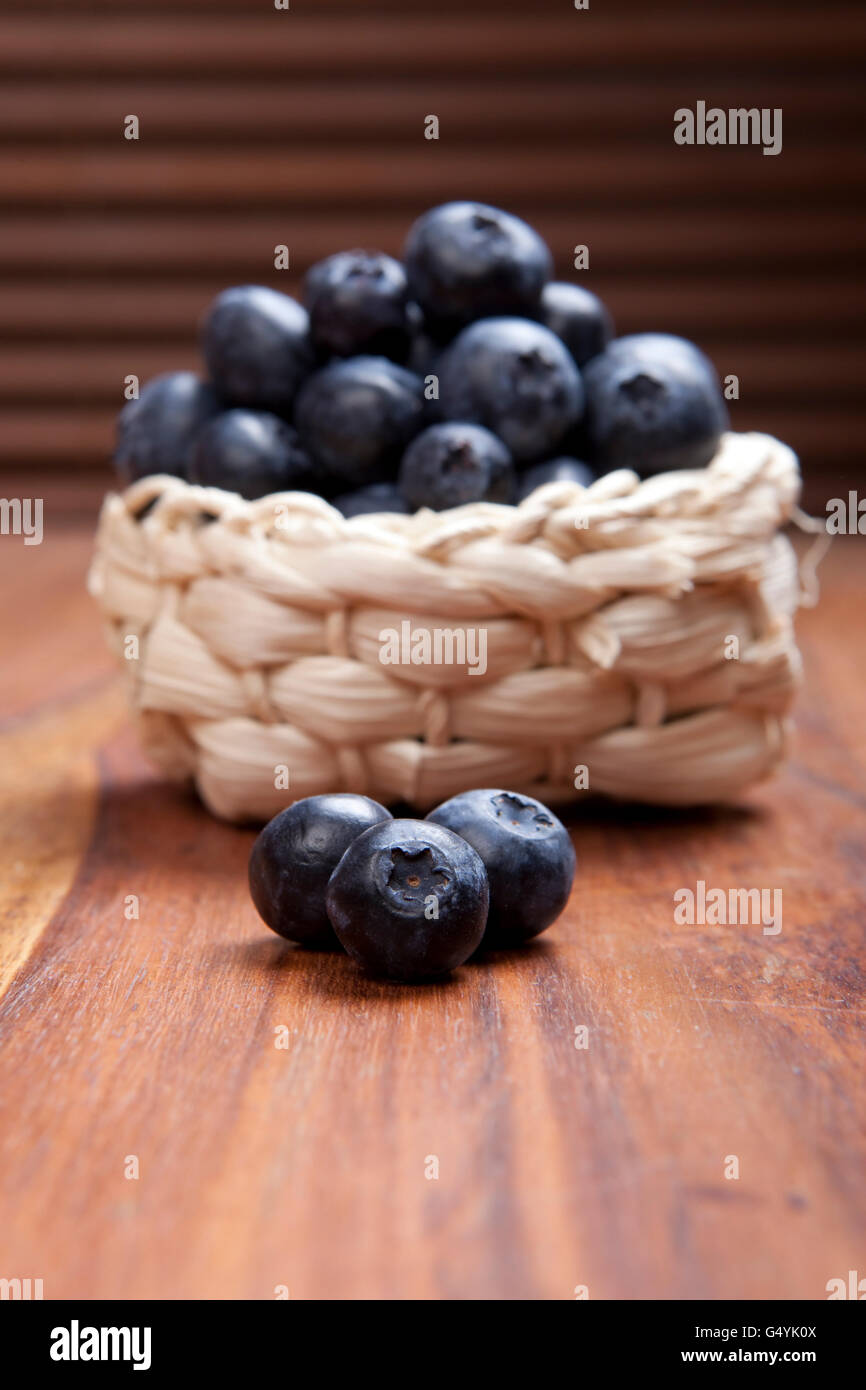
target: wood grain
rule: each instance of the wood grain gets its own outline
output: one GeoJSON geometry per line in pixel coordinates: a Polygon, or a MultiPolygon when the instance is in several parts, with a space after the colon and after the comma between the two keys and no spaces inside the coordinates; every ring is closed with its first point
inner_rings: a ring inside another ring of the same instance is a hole
{"type": "Polygon", "coordinates": [[[226,284],[269,281],[291,289],[313,261],[353,244],[399,254],[411,220],[436,201],[464,196],[504,205],[536,224],[552,246],[558,278],[574,279],[574,245],[589,245],[592,268],[582,281],[608,299],[621,331],[678,331],[727,358],[728,344],[742,354],[740,425],[775,431],[800,451],[808,475],[862,476],[864,307],[861,126],[866,18],[851,0],[817,9],[805,0],[732,0],[721,9],[674,0],[609,0],[580,13],[566,0],[445,0],[434,8],[392,0],[293,0],[290,12],[231,0],[46,0],[38,18],[24,0],[0,0],[0,183],[6,196],[0,270],[0,469],[100,470],[111,447],[114,389],[105,359],[126,342],[140,348],[148,371],[183,366],[200,305],[226,284]],[[710,106],[782,109],[783,153],[766,159],[757,148],[684,148],[673,144],[673,112],[701,99],[710,106]],[[290,246],[292,274],[274,276],[274,246],[290,246]],[[139,142],[122,138],[127,112],[141,120],[139,142]],[[437,143],[422,138],[428,112],[441,121],[437,143]]]}
{"type": "Polygon", "coordinates": [[[856,614],[866,575],[862,542],[838,542],[825,563],[822,605],[800,619],[807,678],[791,760],[783,774],[738,807],[685,815],[588,805],[570,822],[581,865],[570,908],[536,946],[465,967],[447,983],[415,990],[369,981],[343,956],[303,952],[271,937],[255,917],[243,881],[251,834],[213,822],[189,797],[156,781],[135,750],[82,585],[89,537],[62,530],[26,555],[7,538],[0,546],[0,579],[17,585],[16,623],[0,687],[0,758],[18,750],[0,843],[18,864],[14,892],[0,899],[7,962],[20,965],[0,1004],[0,1276],[43,1277],[46,1297],[272,1298],[279,1283],[295,1298],[570,1299],[579,1283],[595,1298],[824,1298],[826,1280],[862,1266],[866,1221],[861,1190],[866,1143],[862,1110],[865,745],[861,716],[866,654],[856,614]],[[701,878],[713,885],[781,887],[785,924],[773,938],[751,927],[675,927],[671,894],[701,878]],[[722,1178],[729,1154],[740,1157],[740,1181],[722,1178]],[[124,920],[126,895],[139,896],[140,920],[124,920]],[[574,1049],[574,1028],[589,1026],[589,1050],[574,1049]],[[129,1154],[140,1157],[140,1179],[123,1178],[129,1154]],[[439,1180],[424,1179],[426,1156],[439,1157],[439,1180]],[[289,1049],[274,1048],[277,1026],[288,1028],[289,1049]]]}

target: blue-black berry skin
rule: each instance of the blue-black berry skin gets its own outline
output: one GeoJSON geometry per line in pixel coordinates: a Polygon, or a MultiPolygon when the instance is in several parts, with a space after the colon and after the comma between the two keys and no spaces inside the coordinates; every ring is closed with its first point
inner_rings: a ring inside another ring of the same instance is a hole
{"type": "Polygon", "coordinates": [[[443,354],[439,366],[439,412],[444,419],[482,424],[501,438],[516,461],[533,461],[551,455],[565,434],[581,417],[585,397],[580,372],[565,345],[544,325],[520,318],[489,318],[466,327],[443,354]]]}
{"type": "Polygon", "coordinates": [[[691,342],[671,335],[646,333],[617,338],[586,366],[584,379],[587,393],[586,427],[593,460],[605,469],[628,468],[645,475],[683,468],[701,468],[711,460],[728,425],[728,416],[716,372],[710,362],[691,342]]]}
{"type": "Polygon", "coordinates": [[[302,387],[296,404],[295,421],[303,446],[335,481],[337,491],[352,490],[374,482],[392,480],[405,447],[425,422],[424,386],[420,378],[382,356],[361,356],[335,361],[313,374],[302,387]]]}
{"type": "Polygon", "coordinates": [[[334,498],[333,504],[347,519],[356,516],[386,513],[409,514],[411,510],[409,505],[394,483],[384,482],[369,485],[353,492],[342,494],[334,498]]]}
{"type": "Polygon", "coordinates": [[[309,320],[306,310],[291,297],[265,286],[235,286],[219,294],[207,311],[201,330],[201,349],[211,377],[219,393],[229,405],[248,407],[288,415],[299,387],[314,365],[314,356],[309,337],[309,320]]]}
{"type": "Polygon", "coordinates": [[[487,877],[480,858],[466,841],[445,828],[423,821],[400,819],[376,826],[359,837],[349,847],[332,875],[327,892],[327,908],[335,933],[347,952],[360,964],[377,975],[404,982],[432,979],[451,971],[469,958],[481,943],[486,925],[489,895],[487,877]]]}
{"type": "Polygon", "coordinates": [[[146,476],[162,473],[188,479],[195,444],[200,430],[222,407],[213,388],[191,372],[182,371],[160,375],[150,381],[141,389],[139,397],[126,403],[118,418],[114,465],[121,482],[126,485],[146,476]]]}
{"type": "Polygon", "coordinates": [[[451,202],[428,211],[412,226],[403,252],[411,295],[420,305],[430,323],[442,329],[457,328],[476,319],[498,315],[536,313],[542,289],[552,272],[550,251],[535,231],[521,219],[488,205],[472,202],[451,202]]]}
{"type": "Polygon", "coordinates": [[[565,282],[550,282],[542,291],[540,316],[543,323],[565,343],[579,368],[602,351],[613,337],[614,330],[612,317],[603,302],[593,293],[580,286],[565,282]]]}
{"type": "Polygon", "coordinates": [[[325,898],[329,877],[349,846],[359,835],[382,822],[391,821],[390,813],[381,805],[367,797],[351,794],[330,794],[301,799],[277,815],[264,827],[253,845],[249,863],[249,883],[252,899],[262,919],[273,931],[287,939],[310,946],[333,947],[337,945],[326,910],[325,898]]]}
{"type": "Polygon", "coordinates": [[[322,354],[346,357],[357,354],[383,355],[397,361],[405,361],[410,345],[407,278],[402,265],[391,257],[380,253],[353,250],[335,254],[315,264],[307,274],[304,289],[304,301],[310,317],[310,335],[315,348],[322,354]]]}
{"type": "Polygon", "coordinates": [[[238,408],[226,411],[212,419],[199,433],[190,468],[190,481],[206,486],[222,488],[252,500],[277,492],[311,490],[315,481],[313,464],[300,447],[296,430],[275,414],[238,408]]]}
{"type": "Polygon", "coordinates": [[[403,457],[398,478],[400,490],[414,508],[426,507],[438,511],[472,502],[485,501],[507,503],[513,499],[515,475],[509,451],[499,438],[483,427],[471,424],[450,422],[430,426],[413,440],[403,457]]]}
{"type": "Polygon", "coordinates": [[[571,482],[587,488],[595,479],[595,473],[586,463],[569,457],[560,457],[533,466],[522,472],[518,477],[516,501],[522,501],[537,488],[551,482],[571,482]]]}
{"type": "Polygon", "coordinates": [[[428,820],[446,827],[467,840],[485,863],[490,887],[490,908],[484,944],[488,948],[518,944],[543,932],[560,915],[568,900],[576,867],[576,856],[566,828],[546,806],[530,797],[498,789],[481,789],[460,794],[443,803],[428,815],[428,820]]]}

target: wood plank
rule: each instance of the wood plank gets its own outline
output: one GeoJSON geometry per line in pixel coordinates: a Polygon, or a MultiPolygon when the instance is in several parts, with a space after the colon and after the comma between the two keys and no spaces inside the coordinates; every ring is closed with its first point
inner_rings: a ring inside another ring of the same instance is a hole
{"type": "MultiPolygon", "coordinates": [[[[72,470],[102,478],[107,488],[112,482],[110,460],[113,449],[117,409],[113,406],[60,407],[42,404],[33,407],[0,407],[0,473],[17,476],[33,474],[32,491],[39,496],[43,479],[72,470]]],[[[788,443],[800,457],[805,476],[807,505],[822,511],[827,497],[842,495],[862,479],[862,458],[851,442],[862,438],[866,424],[862,407],[842,406],[816,412],[811,395],[804,393],[799,401],[763,404],[748,398],[735,403],[732,416],[735,429],[768,432],[788,443]]]]}
{"type": "MultiPolygon", "coordinates": [[[[421,200],[397,215],[358,207],[350,215],[309,211],[241,213],[230,210],[153,214],[72,212],[57,216],[7,214],[0,250],[0,277],[28,273],[70,273],[107,277],[134,271],[135,277],[212,274],[227,277],[272,278],[274,246],[289,244],[294,273],[302,272],[317,259],[353,244],[399,254],[412,218],[425,210],[429,200],[421,200]]],[[[725,275],[734,269],[751,273],[790,274],[817,258],[825,275],[830,268],[839,276],[860,270],[862,225],[857,209],[811,209],[809,218],[795,217],[786,208],[740,210],[735,204],[695,207],[680,217],[654,204],[625,216],[619,209],[541,210],[522,200],[512,199],[512,210],[534,223],[553,249],[559,275],[571,274],[571,248],[578,243],[589,245],[592,274],[693,274],[710,266],[725,275]]]]}
{"type": "MultiPolygon", "coordinates": [[[[484,188],[484,199],[500,204],[515,194],[514,153],[500,144],[490,149],[442,150],[422,139],[423,115],[418,109],[416,149],[385,152],[379,147],[319,150],[313,147],[280,151],[191,149],[152,150],[118,139],[118,152],[65,150],[0,153],[0,183],[9,198],[23,206],[73,209],[95,203],[107,208],[145,205],[153,207],[263,208],[306,209],[312,203],[321,210],[361,203],[384,208],[446,201],[452,193],[484,188]]],[[[842,143],[823,148],[789,151],[784,159],[764,159],[759,149],[677,149],[672,156],[666,127],[658,150],[619,150],[615,162],[606,149],[582,149],[579,161],[555,148],[539,150],[520,172],[519,195],[539,206],[565,204],[573,194],[577,177],[586,203],[604,199],[605,207],[676,201],[690,205],[699,194],[717,205],[735,191],[740,219],[783,198],[801,199],[804,186],[812,188],[815,197],[842,199],[866,177],[866,154],[842,143]]]]}
{"type": "MultiPolygon", "coordinates": [[[[251,142],[284,147],[289,140],[334,140],[347,147],[375,138],[392,143],[418,140],[419,115],[435,109],[448,136],[522,143],[541,135],[552,144],[580,141],[580,151],[626,139],[631,148],[670,136],[674,110],[692,101],[684,80],[652,76],[582,73],[579,81],[570,73],[534,78],[517,74],[503,82],[497,73],[453,75],[447,71],[425,81],[391,78],[385,85],[348,74],[343,81],[298,79],[290,84],[273,79],[189,83],[178,79],[133,78],[118,82],[106,74],[97,86],[90,80],[8,81],[0,91],[0,137],[15,144],[42,140],[55,147],[88,141],[116,142],[124,114],[137,113],[148,148],[167,142],[219,139],[225,147],[251,142]]],[[[858,80],[806,75],[796,83],[783,72],[764,71],[758,76],[709,77],[700,90],[708,106],[783,108],[786,149],[812,145],[830,135],[841,144],[853,145],[862,104],[858,80]]]]}
{"type": "MultiPolygon", "coordinates": [[[[622,331],[639,331],[650,327],[704,338],[709,330],[718,343],[773,343],[808,324],[815,338],[860,336],[866,311],[866,285],[844,278],[832,278],[832,267],[824,267],[805,281],[800,268],[784,276],[751,278],[736,270],[729,275],[681,274],[664,282],[608,272],[603,277],[588,274],[580,281],[600,294],[610,306],[622,331]]],[[[37,281],[0,281],[0,341],[21,343],[32,339],[87,343],[107,339],[137,346],[155,342],[186,343],[205,306],[226,284],[218,275],[190,275],[182,281],[152,281],[142,284],[127,278],[108,283],[84,277],[71,280],[41,275],[37,281]]],[[[302,291],[300,276],[264,277],[265,281],[298,296],[302,291]]],[[[581,280],[579,273],[566,271],[566,278],[581,280]]]]}
{"type": "MultiPolygon", "coordinates": [[[[88,346],[85,351],[63,344],[0,346],[0,400],[11,402],[51,402],[99,401],[123,404],[124,377],[135,373],[141,383],[166,370],[203,370],[196,346],[196,317],[192,318],[183,339],[174,342],[88,346]]],[[[783,341],[768,345],[752,343],[746,313],[739,340],[716,341],[710,323],[699,336],[699,345],[713,360],[721,376],[734,372],[740,379],[741,399],[783,402],[790,396],[814,389],[826,405],[832,401],[858,403],[863,397],[862,349],[857,341],[783,341]]]]}
{"type": "Polygon", "coordinates": [[[637,11],[625,26],[617,12],[600,10],[589,18],[573,10],[557,15],[505,14],[495,22],[466,13],[441,21],[438,15],[411,13],[395,25],[385,16],[375,24],[368,15],[312,16],[308,14],[271,12],[240,17],[213,15],[203,24],[199,17],[168,16],[157,25],[141,15],[56,15],[49,27],[31,16],[0,18],[0,72],[119,75],[152,72],[218,75],[232,73],[334,74],[362,69],[372,78],[391,73],[451,71],[565,71],[577,64],[590,71],[603,63],[616,68],[645,68],[647,52],[655,53],[658,70],[693,69],[696,52],[706,72],[732,65],[741,71],[764,67],[769,57],[775,65],[804,63],[813,71],[847,62],[853,70],[866,54],[866,15],[848,6],[832,5],[782,14],[746,9],[733,22],[726,11],[691,10],[686,24],[680,14],[637,11]]]}
{"type": "MultiPolygon", "coordinates": [[[[578,1282],[595,1298],[824,1298],[827,1278],[855,1267],[866,1233],[860,1182],[866,1151],[857,1112],[863,1033],[863,742],[857,733],[866,656],[849,623],[866,577],[861,547],[839,545],[826,560],[822,607],[800,617],[807,676],[793,759],[780,777],[732,809],[689,815],[590,806],[570,820],[581,864],[573,904],[543,943],[462,969],[449,984],[414,990],[369,982],[343,957],[304,953],[268,937],[248,903],[243,876],[251,834],[218,824],[146,770],[131,740],[70,699],[59,713],[57,759],[97,758],[100,795],[94,834],[59,908],[45,911],[42,934],[0,1004],[0,1085],[7,1114],[0,1131],[0,1215],[4,1268],[44,1271],[46,1297],[272,1298],[275,1284],[288,1283],[292,1298],[570,1299],[578,1282]],[[772,939],[744,928],[676,928],[671,894],[699,875],[714,884],[771,883],[784,891],[784,931],[772,939]],[[141,920],[123,921],[127,893],[140,894],[141,920]],[[740,1182],[724,1182],[725,1155],[739,1155],[740,1182]],[[140,1158],[141,1181],[124,1182],[124,1158],[140,1158]],[[575,1025],[590,1027],[589,1051],[573,1047],[575,1025]],[[439,1181],[424,1181],[425,1157],[440,1157],[439,1181]],[[276,1026],[289,1026],[289,1051],[274,1049],[276,1026]]],[[[85,685],[99,644],[94,616],[83,600],[73,626],[85,685]]],[[[45,808],[44,835],[60,835],[70,807],[58,800],[45,808]]],[[[49,667],[35,695],[42,701],[59,672],[49,667]]],[[[31,776],[24,776],[19,796],[40,799],[31,776]]],[[[45,630],[31,629],[31,651],[40,652],[45,630]]],[[[88,551],[82,536],[75,574],[88,551]]]]}

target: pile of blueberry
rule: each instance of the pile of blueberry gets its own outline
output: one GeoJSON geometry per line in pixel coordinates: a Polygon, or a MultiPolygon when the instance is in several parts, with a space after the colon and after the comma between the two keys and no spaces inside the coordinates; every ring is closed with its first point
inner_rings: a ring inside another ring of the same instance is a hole
{"type": "Polygon", "coordinates": [[[537,232],[516,216],[476,202],[454,202],[429,210],[410,229],[402,263],[384,254],[349,250],[330,256],[311,267],[304,285],[304,305],[269,287],[244,286],[227,289],[211,304],[202,324],[201,345],[210,380],[182,371],[152,379],[120,414],[115,465],[124,485],[152,473],[167,473],[254,499],[276,491],[309,490],[331,500],[345,515],[447,508],[475,501],[518,502],[544,482],[569,479],[585,485],[598,473],[625,466],[646,475],[672,468],[701,467],[712,457],[728,420],[714,367],[692,343],[670,335],[645,333],[614,339],[610,315],[598,297],[575,284],[551,282],[552,256],[537,232]]]}
{"type": "Polygon", "coordinates": [[[436,978],[459,966],[482,946],[486,949],[519,944],[542,932],[559,916],[569,896],[577,861],[565,826],[533,797],[489,788],[463,793],[443,803],[424,820],[394,819],[382,805],[362,795],[346,794],[321,795],[299,800],[272,819],[255,841],[248,866],[252,900],[265,923],[284,938],[318,948],[341,946],[372,973],[404,982],[436,978]]]}

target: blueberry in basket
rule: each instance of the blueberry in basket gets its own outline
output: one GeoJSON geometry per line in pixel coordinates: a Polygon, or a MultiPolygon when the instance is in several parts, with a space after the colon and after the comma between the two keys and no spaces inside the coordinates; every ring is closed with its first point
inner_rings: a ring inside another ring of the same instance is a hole
{"type": "Polygon", "coordinates": [[[332,255],[317,263],[307,273],[304,286],[304,302],[310,317],[310,336],[315,348],[322,353],[345,357],[357,354],[382,355],[403,363],[410,352],[411,336],[406,272],[400,263],[388,255],[354,250],[332,255]]]}
{"type": "Polygon", "coordinates": [[[511,314],[532,314],[537,310],[542,290],[552,272],[552,259],[546,244],[526,222],[498,209],[476,202],[451,202],[428,211],[411,227],[403,254],[412,298],[420,305],[434,332],[442,333],[481,318],[511,314]]]}
{"type": "Polygon", "coordinates": [[[114,466],[124,486],[149,475],[168,474],[187,479],[198,433],[220,410],[220,401],[212,387],[187,370],[156,376],[142,388],[139,397],[128,402],[118,417],[114,466]]]}
{"type": "MultiPolygon", "coordinates": [[[[600,299],[581,285],[552,280],[553,258],[541,237],[520,218],[480,202],[458,201],[431,209],[414,222],[406,242],[403,263],[378,250],[341,250],[314,263],[305,277],[303,306],[286,293],[261,285],[235,285],[215,297],[202,320],[200,342],[209,381],[183,370],[154,378],[119,415],[115,469],[124,487],[153,474],[168,474],[255,500],[275,492],[307,491],[333,501],[347,517],[448,509],[476,501],[519,502],[548,480],[586,481],[582,469],[599,473],[626,466],[646,476],[664,469],[701,467],[712,458],[729,421],[713,366],[693,344],[670,335],[645,333],[615,339],[610,313],[600,299]]],[[[134,514],[142,517],[158,500],[151,497],[134,514]]]]}
{"type": "Polygon", "coordinates": [[[340,494],[333,499],[333,505],[347,519],[355,516],[387,513],[408,514],[413,510],[394,482],[384,482],[371,484],[351,492],[340,494]]]}
{"type": "Polygon", "coordinates": [[[315,471],[307,454],[301,449],[296,430],[273,413],[237,408],[222,412],[207,423],[199,433],[189,469],[190,481],[205,486],[221,488],[249,499],[255,499],[275,492],[311,490],[315,485],[315,471]]]}
{"type": "Polygon", "coordinates": [[[439,825],[411,819],[397,819],[377,825],[353,841],[334,870],[327,888],[326,903],[333,929],[349,955],[373,973],[405,983],[441,977],[466,961],[480,945],[485,931],[489,896],[487,875],[482,860],[466,840],[439,825]]]}
{"type": "Polygon", "coordinates": [[[551,454],[568,430],[581,418],[585,396],[580,373],[564,343],[542,324],[513,316],[484,319],[462,330],[443,356],[440,367],[440,412],[446,419],[479,423],[499,436],[516,460],[533,461],[551,454]]]}
{"type": "Polygon", "coordinates": [[[514,471],[509,451],[499,438],[481,426],[453,422],[430,426],[413,440],[404,454],[399,473],[399,489],[413,508],[425,507],[438,511],[472,502],[487,501],[506,503],[512,500],[515,483],[514,471]]]}
{"type": "Polygon", "coordinates": [[[419,377],[381,356],[362,355],[332,362],[309,377],[299,393],[294,418],[303,445],[315,462],[333,477],[344,491],[393,478],[405,446],[426,422],[423,383],[419,377]]]}
{"type": "Polygon", "coordinates": [[[332,872],[351,843],[366,830],[392,819],[385,807],[364,796],[352,794],[330,794],[301,799],[277,815],[264,827],[253,845],[249,863],[249,883],[252,899],[261,917],[272,930],[286,939],[311,946],[332,946],[336,944],[325,904],[326,889],[332,872]]]}
{"type": "Polygon", "coordinates": [[[542,290],[540,317],[542,322],[564,342],[578,366],[582,367],[592,358],[602,352],[613,336],[613,320],[604,303],[593,293],[580,286],[565,282],[550,282],[542,290]]]}
{"type": "Polygon", "coordinates": [[[527,468],[519,475],[515,501],[520,502],[538,488],[552,482],[570,482],[587,488],[595,479],[594,471],[585,463],[571,457],[560,457],[527,468]]]}
{"type": "Polygon", "coordinates": [[[201,328],[202,354],[215,387],[227,403],[285,414],[290,411],[298,388],[314,364],[307,311],[291,297],[266,287],[253,285],[233,287],[222,292],[209,307],[201,328]]]}
{"type": "Polygon", "coordinates": [[[645,475],[676,469],[704,467],[715,454],[729,419],[715,369],[693,343],[672,335],[647,333],[620,337],[586,365],[584,380],[587,394],[586,427],[594,460],[605,469],[629,468],[645,475]]]}
{"type": "Polygon", "coordinates": [[[490,906],[484,946],[497,947],[519,944],[541,933],[560,915],[568,899],[576,868],[576,857],[567,830],[545,805],[531,797],[499,789],[481,789],[458,794],[429,813],[427,819],[463,837],[477,851],[486,868],[490,889],[490,906]]]}

